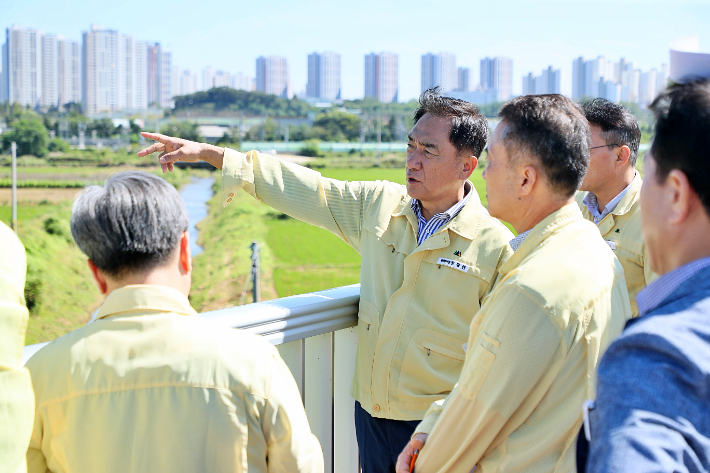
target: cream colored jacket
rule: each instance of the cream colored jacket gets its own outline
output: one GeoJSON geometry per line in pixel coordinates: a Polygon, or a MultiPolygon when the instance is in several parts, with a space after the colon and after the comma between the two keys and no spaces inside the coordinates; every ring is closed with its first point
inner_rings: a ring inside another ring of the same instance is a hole
{"type": "MultiPolygon", "coordinates": [[[[639,178],[632,182],[627,192],[612,212],[599,222],[598,227],[602,236],[612,247],[624,270],[630,302],[632,317],[638,317],[638,309],[636,301],[636,295],[658,276],[651,271],[647,252],[641,229],[640,200],[640,192],[643,181],[639,178]]],[[[581,192],[576,195],[576,200],[586,220],[593,221],[593,217],[583,202],[588,192],[581,192]]]]}
{"type": "Polygon", "coordinates": [[[592,223],[584,220],[576,204],[572,203],[553,213],[535,226],[519,248],[500,270],[501,279],[472,322],[464,367],[458,385],[444,403],[434,403],[415,431],[431,433],[416,465],[417,473],[443,472],[468,473],[477,465],[476,473],[519,473],[575,472],[575,440],[582,424],[582,407],[585,399],[594,399],[596,367],[605,349],[622,330],[630,314],[628,295],[621,266],[592,223]]]}
{"type": "Polygon", "coordinates": [[[29,473],[90,473],[169,472],[174,473],[293,472],[322,473],[324,468],[320,444],[311,433],[299,393],[292,375],[274,347],[260,337],[243,331],[216,327],[198,316],[182,293],[166,286],[133,285],[113,291],[99,310],[96,321],[57,339],[34,355],[28,362],[37,398],[35,421],[27,457],[29,473]]]}
{"type": "Polygon", "coordinates": [[[512,251],[507,243],[513,235],[497,220],[489,216],[475,191],[457,217],[417,247],[417,219],[410,207],[411,201],[404,186],[385,181],[365,182],[347,182],[324,178],[318,172],[253,151],[247,155],[226,149],[222,178],[223,201],[226,206],[240,188],[267,204],[298,219],[328,230],[353,247],[361,256],[361,297],[359,309],[358,349],[351,393],[372,416],[400,420],[421,420],[432,402],[443,399],[451,391],[459,376],[465,356],[462,346],[468,337],[470,322],[479,309],[481,301],[491,290],[498,269],[512,251]]]}
{"type": "Polygon", "coordinates": [[[24,293],[26,273],[26,254],[23,246],[13,231],[0,221],[0,472],[16,473],[26,471],[25,455],[32,427],[34,400],[30,376],[26,369],[19,368],[28,320],[28,311],[25,305],[24,293]]]}

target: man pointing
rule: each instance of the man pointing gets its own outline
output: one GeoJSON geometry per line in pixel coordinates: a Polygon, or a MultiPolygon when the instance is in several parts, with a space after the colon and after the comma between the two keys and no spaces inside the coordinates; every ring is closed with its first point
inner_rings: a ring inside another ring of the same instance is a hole
{"type": "Polygon", "coordinates": [[[344,240],[361,254],[361,296],[359,308],[358,349],[351,393],[356,400],[355,419],[362,472],[394,471],[396,459],[431,403],[445,398],[458,378],[466,355],[462,346],[468,337],[470,322],[480,307],[481,301],[491,290],[499,267],[509,256],[511,233],[499,222],[489,216],[469,179],[488,138],[487,121],[473,104],[445,97],[432,90],[423,93],[408,140],[406,169],[407,187],[385,181],[349,182],[325,178],[320,173],[255,151],[244,154],[235,151],[151,133],[142,134],[159,142],[138,153],[142,156],[161,150],[160,163],[168,171],[174,162],[204,160],[222,170],[222,199],[226,206],[240,189],[280,211],[327,230],[344,240]]]}

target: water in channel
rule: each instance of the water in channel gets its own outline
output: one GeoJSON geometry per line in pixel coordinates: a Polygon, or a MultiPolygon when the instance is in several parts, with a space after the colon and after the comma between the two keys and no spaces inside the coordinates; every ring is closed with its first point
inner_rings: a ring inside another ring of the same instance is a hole
{"type": "Polygon", "coordinates": [[[188,232],[189,230],[191,252],[193,257],[203,252],[203,248],[197,244],[199,232],[195,225],[206,217],[208,213],[207,202],[213,195],[212,187],[215,181],[213,177],[201,178],[193,177],[191,182],[181,188],[180,194],[185,202],[189,216],[189,223],[188,232]]]}

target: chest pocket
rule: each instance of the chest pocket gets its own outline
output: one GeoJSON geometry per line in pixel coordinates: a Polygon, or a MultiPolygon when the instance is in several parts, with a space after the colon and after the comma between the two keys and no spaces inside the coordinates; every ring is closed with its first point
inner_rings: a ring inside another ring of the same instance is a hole
{"type": "Polygon", "coordinates": [[[415,293],[421,292],[429,295],[421,301],[428,313],[439,319],[446,320],[446,325],[450,325],[451,321],[455,319],[454,327],[450,328],[455,336],[468,337],[468,328],[473,317],[480,307],[480,301],[493,278],[492,271],[481,270],[477,262],[463,256],[455,256],[449,246],[445,251],[428,251],[424,257],[420,267],[415,293]],[[467,266],[464,271],[463,265],[467,266]]]}

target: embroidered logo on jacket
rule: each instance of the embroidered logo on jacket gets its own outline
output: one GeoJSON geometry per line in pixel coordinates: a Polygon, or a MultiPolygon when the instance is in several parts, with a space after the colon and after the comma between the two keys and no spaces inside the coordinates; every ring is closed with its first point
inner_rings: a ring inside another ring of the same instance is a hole
{"type": "Polygon", "coordinates": [[[462,255],[461,251],[457,250],[454,253],[455,256],[460,256],[458,257],[462,256],[462,255]]]}

